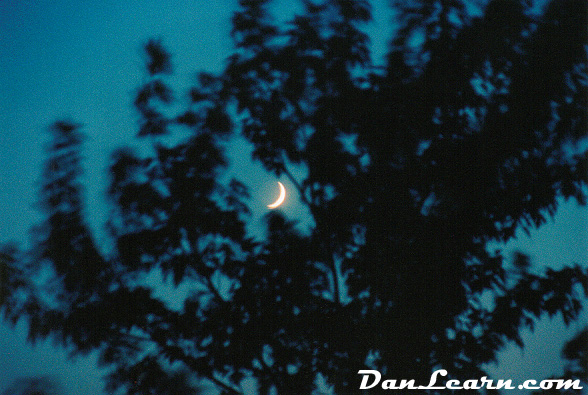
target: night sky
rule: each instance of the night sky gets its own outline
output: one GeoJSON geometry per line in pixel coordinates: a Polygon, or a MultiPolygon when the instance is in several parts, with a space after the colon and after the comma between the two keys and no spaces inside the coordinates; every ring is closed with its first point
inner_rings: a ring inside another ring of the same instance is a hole
{"type": "MultiPolygon", "coordinates": [[[[82,130],[88,137],[84,145],[84,182],[88,222],[99,240],[103,237],[102,227],[108,214],[103,200],[108,174],[106,170],[111,150],[130,143],[137,130],[137,117],[131,104],[135,90],[145,79],[142,47],[150,37],[159,38],[172,55],[174,75],[169,79],[177,97],[182,100],[197,71],[220,72],[231,49],[230,20],[237,2],[226,0],[212,2],[181,0],[171,0],[164,3],[151,0],[103,1],[88,7],[77,1],[27,1],[5,0],[0,3],[0,204],[0,242],[14,241],[23,246],[27,246],[29,228],[42,218],[36,208],[48,126],[57,119],[70,119],[84,125],[82,130]]],[[[40,343],[35,347],[26,344],[26,324],[22,322],[14,329],[3,323],[0,328],[0,392],[18,377],[48,375],[57,377],[68,395],[101,394],[100,372],[95,368],[95,356],[80,357],[68,362],[65,351],[54,348],[50,341],[40,343]]],[[[521,250],[528,253],[536,263],[557,268],[575,262],[588,263],[588,210],[578,207],[575,202],[562,202],[559,212],[553,221],[528,236],[520,232],[519,239],[506,245],[507,251],[521,250]]],[[[582,323],[573,324],[569,332],[564,332],[560,321],[540,323],[534,336],[525,336],[529,346],[523,351],[514,348],[503,355],[495,377],[507,379],[540,379],[559,372],[552,363],[564,340],[581,328],[582,323]],[[520,357],[528,368],[523,374],[512,368],[520,357]],[[552,346],[546,338],[555,339],[552,346]]],[[[277,181],[282,181],[288,189],[288,180],[275,178],[247,159],[250,148],[241,140],[234,140],[228,146],[232,166],[231,174],[242,179],[252,190],[251,203],[255,219],[250,231],[256,232],[255,225],[277,194],[277,181]]],[[[373,10],[379,14],[369,28],[376,60],[384,54],[386,38],[393,29],[391,12],[383,13],[383,2],[373,10]]],[[[284,207],[286,215],[301,220],[301,227],[309,226],[304,210],[296,204],[296,195],[289,195],[284,207]]],[[[286,19],[296,7],[276,7],[273,11],[278,19],[286,19]]]]}

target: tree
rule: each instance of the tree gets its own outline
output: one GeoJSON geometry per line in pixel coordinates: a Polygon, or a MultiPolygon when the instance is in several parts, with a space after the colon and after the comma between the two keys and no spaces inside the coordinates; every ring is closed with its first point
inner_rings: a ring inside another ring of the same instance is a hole
{"type": "Polygon", "coordinates": [[[7,318],[29,317],[31,338],[54,336],[78,351],[100,350],[102,363],[113,367],[108,389],[134,394],[190,393],[206,382],[225,394],[243,394],[250,385],[260,394],[311,393],[329,385],[338,394],[359,392],[359,369],[377,369],[394,378],[410,378],[426,385],[433,370],[444,367],[452,378],[463,380],[485,376],[484,368],[509,341],[522,345],[520,332],[542,316],[561,314],[566,323],[576,319],[588,290],[587,268],[577,265],[536,274],[522,255],[509,270],[500,251],[487,252],[487,242],[509,240],[517,229],[539,226],[556,212],[559,198],[586,201],[586,153],[580,149],[586,130],[586,16],[580,1],[551,1],[538,16],[527,2],[489,1],[481,16],[472,15],[462,0],[398,3],[401,28],[392,41],[385,68],[374,67],[361,25],[370,19],[369,2],[348,0],[304,1],[305,11],[284,28],[272,24],[264,1],[241,0],[232,22],[236,50],[220,75],[201,73],[197,85],[190,90],[191,103],[185,110],[170,116],[174,94],[165,82],[172,61],[160,42],[150,41],[146,47],[149,79],[137,92],[135,104],[141,118],[138,136],[153,148],[148,156],[121,148],[113,157],[108,198],[114,211],[108,224],[111,246],[97,246],[84,219],[79,157],[82,136],[76,123],[57,121],[45,173],[42,200],[47,219],[36,231],[37,245],[20,259],[8,251],[3,262],[20,299],[4,298],[7,318]],[[219,177],[227,167],[222,142],[239,132],[254,145],[253,158],[274,174],[287,176],[311,214],[313,226],[308,235],[278,211],[267,215],[267,237],[260,242],[246,233],[248,189],[236,179],[224,186],[219,177]],[[179,309],[157,294],[145,276],[159,270],[175,284],[191,287],[179,309]],[[49,292],[30,281],[43,268],[53,270],[49,292]],[[164,139],[179,127],[191,132],[180,143],[164,139]],[[303,176],[291,172],[293,164],[306,168],[303,176]]]}

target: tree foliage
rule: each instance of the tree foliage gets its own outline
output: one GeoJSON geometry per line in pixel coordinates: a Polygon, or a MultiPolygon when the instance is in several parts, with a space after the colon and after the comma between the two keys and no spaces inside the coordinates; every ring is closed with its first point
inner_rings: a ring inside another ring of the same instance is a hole
{"type": "Polygon", "coordinates": [[[454,378],[464,380],[486,375],[484,368],[509,341],[521,344],[521,331],[543,316],[561,314],[566,323],[577,318],[588,287],[586,267],[578,265],[536,273],[522,255],[509,270],[501,253],[487,250],[487,242],[511,240],[517,229],[539,226],[555,213],[561,198],[586,202],[586,152],[580,149],[587,129],[586,11],[582,1],[551,1],[538,15],[526,1],[490,1],[479,16],[468,11],[469,3],[456,0],[397,3],[400,28],[391,43],[385,67],[374,66],[363,24],[372,18],[369,2],[344,0],[304,1],[305,11],[283,27],[274,25],[265,1],[242,0],[233,20],[234,53],[220,75],[200,74],[188,107],[172,116],[168,107],[175,99],[164,78],[171,70],[170,56],[157,40],[146,44],[148,80],[137,91],[134,104],[140,116],[138,137],[151,144],[150,156],[123,149],[113,155],[108,201],[114,210],[107,225],[112,247],[97,246],[86,222],[79,176],[82,135],[74,122],[56,122],[41,197],[47,220],[37,230],[37,244],[20,260],[8,251],[0,268],[11,275],[11,292],[2,292],[5,314],[10,318],[29,317],[31,339],[52,335],[79,351],[101,350],[101,362],[113,368],[107,388],[131,394],[197,393],[206,382],[226,394],[239,394],[252,385],[259,394],[310,393],[328,385],[338,394],[358,392],[360,369],[370,368],[426,384],[432,370],[442,367],[454,378]],[[254,145],[253,158],[277,176],[287,176],[311,215],[312,228],[307,234],[279,212],[267,214],[267,238],[258,241],[246,232],[249,190],[237,180],[224,185],[220,179],[227,166],[223,142],[239,133],[254,145]],[[178,308],[146,279],[156,271],[188,290],[178,308]],[[172,143],[164,138],[180,127],[190,132],[187,138],[172,143]],[[52,274],[42,286],[30,280],[43,270],[52,274]],[[305,168],[303,176],[291,171],[295,164],[305,168]]]}

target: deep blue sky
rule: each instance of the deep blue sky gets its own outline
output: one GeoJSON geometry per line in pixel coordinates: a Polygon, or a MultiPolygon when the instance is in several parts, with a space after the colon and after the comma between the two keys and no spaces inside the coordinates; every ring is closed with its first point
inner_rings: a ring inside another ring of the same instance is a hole
{"type": "MultiPolygon", "coordinates": [[[[135,116],[131,104],[134,91],[144,79],[142,45],[151,37],[161,38],[172,55],[175,74],[170,80],[180,96],[198,70],[220,71],[230,50],[230,19],[237,0],[210,1],[171,0],[164,2],[149,0],[106,0],[88,5],[73,0],[39,1],[2,0],[0,4],[0,176],[0,242],[12,240],[26,244],[28,228],[40,218],[34,206],[37,199],[47,126],[58,118],[65,117],[82,123],[87,137],[84,154],[86,195],[90,224],[98,230],[107,215],[101,202],[107,176],[106,169],[110,151],[129,142],[136,132],[135,116]]],[[[69,395],[98,394],[101,388],[93,357],[79,358],[72,364],[48,342],[33,348],[25,344],[25,326],[21,323],[16,330],[0,324],[0,391],[18,376],[46,374],[58,376],[69,395]]],[[[558,267],[573,261],[588,262],[588,215],[586,209],[578,209],[573,203],[564,205],[553,223],[527,237],[522,232],[519,242],[508,244],[507,249],[521,248],[530,253],[537,263],[558,267]]],[[[242,158],[246,150],[238,143],[232,145],[230,152],[235,160],[234,173],[246,181],[253,190],[252,207],[257,214],[262,213],[266,204],[273,201],[277,189],[274,178],[242,158]]],[[[561,341],[546,351],[546,341],[529,338],[530,345],[524,352],[526,362],[537,376],[524,378],[541,378],[552,373],[548,368],[561,341]]],[[[370,27],[377,55],[381,55],[385,45],[385,34],[390,32],[389,15],[382,15],[370,27]]],[[[520,353],[516,351],[505,354],[499,378],[513,378],[513,366],[520,353]]],[[[559,338],[560,325],[540,325],[544,336],[559,338]]],[[[301,218],[304,214],[291,198],[285,209],[287,214],[301,218]]],[[[274,8],[278,18],[286,17],[292,6],[274,8]]]]}

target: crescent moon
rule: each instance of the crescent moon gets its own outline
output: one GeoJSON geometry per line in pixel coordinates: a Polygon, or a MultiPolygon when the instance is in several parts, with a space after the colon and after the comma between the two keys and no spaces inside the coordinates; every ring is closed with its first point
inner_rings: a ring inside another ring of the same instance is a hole
{"type": "Polygon", "coordinates": [[[284,201],[286,196],[286,190],[282,183],[280,182],[278,182],[280,190],[280,194],[277,200],[273,203],[269,205],[266,206],[271,209],[272,209],[276,208],[281,205],[284,201]]]}

